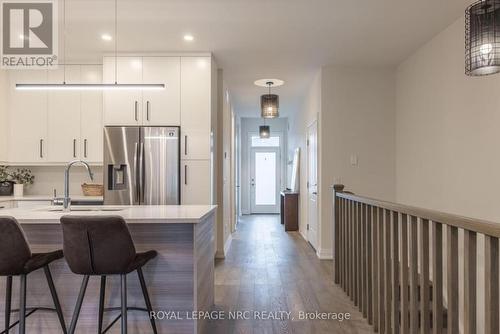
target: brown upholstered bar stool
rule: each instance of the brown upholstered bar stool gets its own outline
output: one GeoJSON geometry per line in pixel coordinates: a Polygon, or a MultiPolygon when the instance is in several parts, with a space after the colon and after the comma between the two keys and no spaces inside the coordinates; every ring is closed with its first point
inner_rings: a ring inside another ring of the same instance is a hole
{"type": "Polygon", "coordinates": [[[59,250],[47,253],[32,253],[29,246],[22,229],[16,219],[12,217],[0,217],[0,276],[6,276],[5,322],[5,329],[0,334],[8,334],[13,327],[19,324],[19,333],[24,334],[26,331],[26,318],[30,315],[39,310],[48,311],[56,311],[63,333],[67,333],[63,315],[57,294],[49,267],[50,262],[63,258],[63,251],[59,250]],[[54,304],[55,308],[40,307],[26,308],[26,299],[27,275],[36,270],[43,268],[54,304]],[[11,306],[12,284],[13,276],[20,276],[20,305],[19,310],[11,310],[11,306]],[[19,312],[19,320],[10,325],[10,318],[11,312],[19,312]]]}
{"type": "Polygon", "coordinates": [[[84,276],[69,330],[70,334],[74,334],[88,282],[90,276],[101,276],[101,282],[99,308],[98,333],[106,333],[121,316],[121,333],[127,334],[127,311],[132,310],[147,311],[153,331],[156,334],[157,329],[153,318],[149,316],[152,309],[143,274],[142,267],[150,260],[157,256],[157,251],[149,251],[142,253],[136,253],[131,235],[123,218],[118,216],[63,216],[61,220],[63,231],[63,247],[66,259],[71,270],[76,274],[84,276]],[[146,306],[146,309],[127,307],[127,274],[137,271],[146,306]],[[112,275],[120,275],[121,281],[121,308],[104,308],[106,277],[112,275]],[[104,311],[113,311],[121,310],[120,315],[116,318],[102,331],[103,315],[104,311]]]}

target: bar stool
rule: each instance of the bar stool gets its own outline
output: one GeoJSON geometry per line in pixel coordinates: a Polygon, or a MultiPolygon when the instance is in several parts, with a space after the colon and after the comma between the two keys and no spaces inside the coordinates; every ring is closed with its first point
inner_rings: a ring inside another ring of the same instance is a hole
{"type": "Polygon", "coordinates": [[[0,276],[6,276],[5,322],[5,329],[0,334],[8,334],[12,328],[19,324],[19,333],[24,334],[26,331],[26,318],[38,310],[49,311],[53,311],[57,313],[63,333],[67,333],[65,322],[60,304],[49,267],[49,264],[56,260],[63,258],[63,251],[59,250],[47,253],[32,253],[29,246],[23,231],[15,218],[11,217],[0,217],[0,276]],[[26,308],[26,299],[27,275],[36,270],[43,268],[55,308],[40,307],[26,308]],[[12,282],[13,276],[20,276],[20,305],[19,310],[11,310],[12,282]],[[10,316],[12,312],[19,312],[19,320],[10,325],[10,316]]]}
{"type": "Polygon", "coordinates": [[[157,256],[157,251],[149,251],[142,253],[136,253],[131,235],[123,218],[119,216],[62,216],[61,220],[63,232],[63,246],[66,260],[73,273],[84,276],[69,330],[70,334],[75,332],[79,315],[90,276],[101,276],[99,307],[98,333],[106,333],[121,317],[121,333],[127,334],[127,311],[147,311],[153,332],[157,333],[155,322],[151,315],[152,307],[143,275],[142,268],[146,263],[157,256]],[[127,307],[127,274],[137,270],[146,308],[127,307]],[[112,275],[120,275],[121,283],[121,308],[104,308],[106,277],[112,275]],[[103,312],[121,310],[120,314],[102,332],[103,312]]]}

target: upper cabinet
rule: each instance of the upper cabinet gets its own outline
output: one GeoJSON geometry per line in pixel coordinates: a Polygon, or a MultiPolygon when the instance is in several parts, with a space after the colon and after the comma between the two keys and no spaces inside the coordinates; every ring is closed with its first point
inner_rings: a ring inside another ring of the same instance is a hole
{"type": "Polygon", "coordinates": [[[181,158],[184,160],[206,160],[211,158],[211,96],[212,92],[211,87],[211,57],[182,57],[181,62],[181,134],[182,138],[181,143],[181,158]]]}
{"type": "Polygon", "coordinates": [[[143,83],[164,83],[166,86],[165,90],[143,91],[143,124],[157,126],[174,126],[180,124],[180,84],[181,78],[180,61],[180,57],[143,57],[143,83]]]}
{"type": "Polygon", "coordinates": [[[65,81],[69,83],[100,83],[102,75],[102,66],[71,65],[66,67],[66,71],[62,68],[51,70],[21,71],[9,71],[9,77],[8,126],[9,130],[7,135],[8,151],[6,163],[13,165],[55,165],[64,164],[73,159],[82,159],[94,164],[102,164],[102,92],[94,91],[19,91],[15,89],[16,83],[61,83],[65,81]]]}
{"type": "MultiPolygon", "coordinates": [[[[103,95],[104,103],[104,125],[140,125],[142,121],[142,92],[137,90],[127,90],[123,91],[105,91],[103,95]]],[[[103,83],[112,84],[116,82],[122,84],[138,84],[142,83],[142,57],[118,57],[115,65],[115,57],[105,57],[103,63],[103,83]]]]}
{"type": "Polygon", "coordinates": [[[47,83],[47,71],[39,70],[20,70],[18,71],[9,71],[8,96],[8,118],[7,152],[8,162],[29,163],[45,163],[47,156],[47,102],[48,98],[46,92],[40,91],[19,91],[15,89],[16,83],[47,83]]]}
{"type": "MultiPolygon", "coordinates": [[[[99,91],[81,91],[81,98],[80,131],[79,154],[80,158],[94,164],[102,164],[103,158],[103,115],[102,111],[103,99],[103,94],[99,91]]],[[[81,83],[94,84],[102,82],[102,66],[95,65],[91,66],[82,66],[81,73],[81,83]]]]}
{"type": "Polygon", "coordinates": [[[104,124],[114,126],[134,125],[157,126],[180,126],[180,57],[116,57],[104,57],[104,83],[116,83],[122,84],[163,83],[167,87],[163,90],[153,91],[144,90],[130,91],[106,91],[104,95],[104,124]]]}
{"type": "MultiPolygon", "coordinates": [[[[80,91],[63,91],[51,90],[47,91],[48,97],[48,122],[47,145],[46,151],[47,157],[51,162],[63,163],[77,158],[79,154],[78,143],[80,139],[80,91]]],[[[62,68],[48,71],[48,83],[62,83],[64,80],[64,72],[66,72],[66,76],[65,80],[67,84],[79,83],[81,75],[80,72],[80,66],[66,66],[66,71],[62,68]]]]}

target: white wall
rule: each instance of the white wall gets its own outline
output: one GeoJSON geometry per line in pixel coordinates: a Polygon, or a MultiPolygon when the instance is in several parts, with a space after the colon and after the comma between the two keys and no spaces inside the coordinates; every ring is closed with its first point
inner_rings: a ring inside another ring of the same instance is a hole
{"type": "Polygon", "coordinates": [[[395,196],[395,77],[393,69],[351,68],[329,66],[323,68],[322,75],[320,133],[321,137],[320,154],[320,230],[321,236],[320,245],[322,254],[331,253],[332,243],[331,221],[332,217],[332,195],[331,186],[338,182],[344,183],[347,190],[363,195],[388,200],[394,200],[395,196]],[[350,159],[353,154],[358,158],[358,166],[351,166],[350,159]]]}
{"type": "MultiPolygon", "coordinates": [[[[24,167],[30,169],[33,173],[35,177],[34,184],[26,187],[25,190],[25,195],[48,195],[52,196],[55,188],[59,197],[62,196],[64,189],[64,166],[31,166],[29,167],[24,167]]],[[[70,173],[70,194],[75,195],[82,195],[81,184],[84,183],[92,183],[85,168],[81,166],[72,166],[70,173]]],[[[101,166],[91,166],[92,171],[94,174],[94,179],[93,183],[103,183],[103,174],[101,166]]],[[[22,168],[22,167],[11,167],[11,169],[22,168]]]]}
{"type": "Polygon", "coordinates": [[[389,200],[395,199],[395,71],[391,69],[365,68],[351,68],[332,66],[326,66],[317,74],[312,82],[299,112],[290,118],[289,147],[289,156],[297,146],[301,148],[300,180],[300,231],[305,238],[308,219],[307,176],[307,128],[314,120],[318,120],[318,192],[319,196],[318,215],[319,242],[317,252],[319,258],[332,258],[332,193],[331,186],[336,183],[346,184],[346,189],[364,195],[389,200]],[[358,158],[358,166],[351,166],[350,161],[353,154],[358,158]]]}
{"type": "MultiPolygon", "coordinates": [[[[500,157],[498,146],[500,135],[498,128],[500,121],[500,75],[472,78],[464,75],[464,18],[462,17],[418,50],[399,66],[397,73],[397,189],[396,194],[398,202],[466,216],[500,222],[500,210],[497,193],[500,186],[500,157]]],[[[478,314],[478,333],[484,333],[484,237],[478,236],[478,314]]],[[[460,234],[459,257],[463,257],[462,237],[460,234]]],[[[464,302],[460,302],[460,313],[464,302]]]]}
{"type": "MultiPolygon", "coordinates": [[[[241,118],[241,127],[240,131],[241,137],[241,182],[240,186],[241,194],[241,210],[242,214],[250,214],[250,172],[249,133],[259,133],[259,125],[263,125],[263,120],[259,118],[241,118]]],[[[275,119],[266,120],[266,124],[271,126],[271,134],[281,132],[282,143],[281,148],[281,159],[282,163],[281,174],[281,189],[286,188],[286,180],[287,146],[288,118],[279,118],[275,119]]]]}
{"type": "Polygon", "coordinates": [[[464,73],[464,22],[462,17],[420,49],[398,68],[397,79],[397,201],[442,211],[491,220],[500,222],[500,207],[498,203],[498,190],[500,186],[500,157],[498,145],[500,141],[500,75],[475,78],[467,77],[464,73]]]}
{"type": "Polygon", "coordinates": [[[216,151],[215,172],[216,176],[217,190],[214,195],[218,206],[217,213],[217,251],[216,256],[219,258],[224,258],[231,242],[231,227],[233,223],[234,215],[234,194],[232,191],[234,187],[234,178],[231,168],[231,164],[233,160],[231,123],[232,115],[232,108],[230,92],[228,87],[224,80],[223,70],[219,69],[217,75],[218,79],[217,86],[217,98],[218,104],[216,118],[212,121],[217,124],[217,134],[214,139],[216,143],[216,151]]]}
{"type": "MultiPolygon", "coordinates": [[[[307,232],[306,228],[308,220],[307,172],[307,130],[309,125],[315,121],[319,121],[319,114],[321,111],[321,71],[318,71],[311,82],[301,107],[296,113],[289,118],[288,153],[288,159],[292,160],[296,148],[300,148],[299,179],[300,196],[299,197],[299,232],[307,239],[307,232]]],[[[320,145],[320,137],[318,133],[318,145],[320,145]]],[[[288,175],[288,183],[289,185],[290,175],[288,175]]]]}

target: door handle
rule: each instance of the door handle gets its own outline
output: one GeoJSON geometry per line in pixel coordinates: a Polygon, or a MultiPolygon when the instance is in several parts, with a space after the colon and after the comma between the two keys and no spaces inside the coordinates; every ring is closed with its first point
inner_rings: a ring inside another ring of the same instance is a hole
{"type": "Polygon", "coordinates": [[[135,112],[134,118],[135,116],[135,121],[138,121],[138,101],[135,101],[134,108],[134,114],[135,112]]]}
{"type": "Polygon", "coordinates": [[[184,184],[186,185],[188,184],[187,177],[188,171],[188,167],[186,163],[184,166],[184,184]]]}
{"type": "Polygon", "coordinates": [[[188,138],[186,134],[184,137],[184,149],[185,147],[184,154],[187,155],[188,153],[188,148],[187,150],[188,142],[188,138]]]}
{"type": "Polygon", "coordinates": [[[73,139],[73,157],[76,158],[76,139],[73,139]]]}
{"type": "Polygon", "coordinates": [[[145,202],[144,201],[144,195],[145,191],[144,190],[144,159],[144,143],[140,143],[139,163],[139,198],[141,203],[145,202]]]}
{"type": "Polygon", "coordinates": [[[312,192],[313,195],[317,195],[319,193],[315,192],[312,192]]]}
{"type": "Polygon", "coordinates": [[[136,186],[135,191],[135,202],[138,203],[140,202],[140,191],[139,170],[139,166],[138,161],[139,161],[138,157],[139,153],[139,147],[137,141],[135,144],[134,152],[134,156],[135,176],[135,182],[136,186]]]}
{"type": "Polygon", "coordinates": [[[86,139],[84,139],[84,157],[87,158],[87,148],[88,140],[86,139]]]}
{"type": "Polygon", "coordinates": [[[44,140],[42,139],[40,139],[39,146],[39,154],[40,158],[43,158],[43,146],[44,140]]]}
{"type": "Polygon", "coordinates": [[[150,121],[150,101],[147,101],[146,106],[146,115],[147,121],[150,121]]]}

